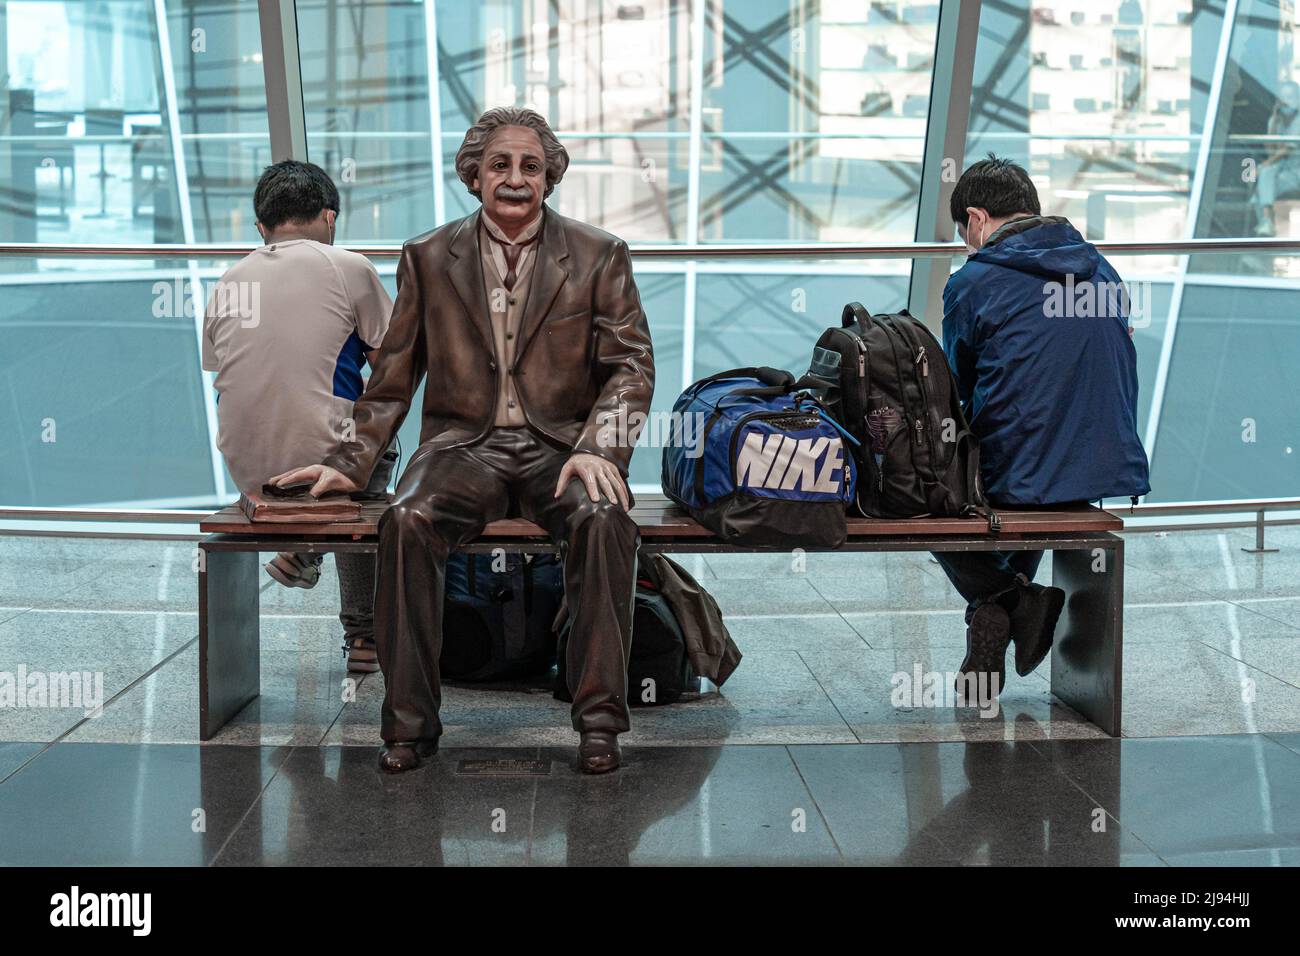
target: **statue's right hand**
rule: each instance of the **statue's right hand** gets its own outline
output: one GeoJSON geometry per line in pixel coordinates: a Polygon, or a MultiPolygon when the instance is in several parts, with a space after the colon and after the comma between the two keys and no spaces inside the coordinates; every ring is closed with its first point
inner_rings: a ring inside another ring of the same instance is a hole
{"type": "Polygon", "coordinates": [[[291,470],[271,478],[268,483],[281,487],[309,481],[314,482],[309,492],[312,497],[318,497],[330,491],[338,491],[349,492],[358,490],[357,484],[334,468],[321,464],[317,464],[291,470]]]}

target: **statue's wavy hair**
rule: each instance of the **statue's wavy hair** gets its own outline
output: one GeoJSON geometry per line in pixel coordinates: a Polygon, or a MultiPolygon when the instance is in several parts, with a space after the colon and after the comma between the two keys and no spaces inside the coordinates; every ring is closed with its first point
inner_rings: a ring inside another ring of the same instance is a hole
{"type": "Polygon", "coordinates": [[[470,193],[481,201],[481,192],[473,188],[473,181],[478,175],[485,150],[492,137],[501,127],[514,125],[532,129],[537,133],[542,146],[546,180],[544,197],[548,197],[564,176],[570,161],[568,152],[555,135],[544,117],[533,110],[521,107],[501,107],[487,110],[467,131],[454,161],[457,174],[470,193]]]}

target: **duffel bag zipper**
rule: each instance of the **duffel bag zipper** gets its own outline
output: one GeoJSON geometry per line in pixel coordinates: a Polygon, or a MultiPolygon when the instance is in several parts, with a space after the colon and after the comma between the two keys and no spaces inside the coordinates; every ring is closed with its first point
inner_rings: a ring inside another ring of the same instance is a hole
{"type": "Polygon", "coordinates": [[[702,502],[706,500],[704,494],[704,480],[705,454],[709,434],[715,424],[723,416],[723,411],[715,403],[712,407],[713,411],[699,437],[699,454],[695,463],[694,474],[695,494],[696,500],[702,502]]]}

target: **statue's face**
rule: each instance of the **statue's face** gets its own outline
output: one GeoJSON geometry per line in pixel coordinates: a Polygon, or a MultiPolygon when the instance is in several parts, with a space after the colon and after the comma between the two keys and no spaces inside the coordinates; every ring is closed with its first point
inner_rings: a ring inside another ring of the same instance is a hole
{"type": "Polygon", "coordinates": [[[526,127],[512,125],[500,128],[488,142],[473,187],[481,193],[485,212],[501,227],[520,226],[531,221],[539,211],[545,190],[546,178],[542,146],[537,133],[526,127]]]}

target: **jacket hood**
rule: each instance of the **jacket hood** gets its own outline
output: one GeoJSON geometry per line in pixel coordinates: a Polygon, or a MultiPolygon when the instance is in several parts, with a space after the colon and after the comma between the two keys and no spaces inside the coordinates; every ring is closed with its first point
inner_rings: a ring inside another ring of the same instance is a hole
{"type": "Polygon", "coordinates": [[[999,228],[979,250],[969,256],[968,261],[992,264],[1059,281],[1072,274],[1076,281],[1090,279],[1098,269],[1102,261],[1100,253],[1063,217],[1034,216],[1012,221],[999,228]]]}

